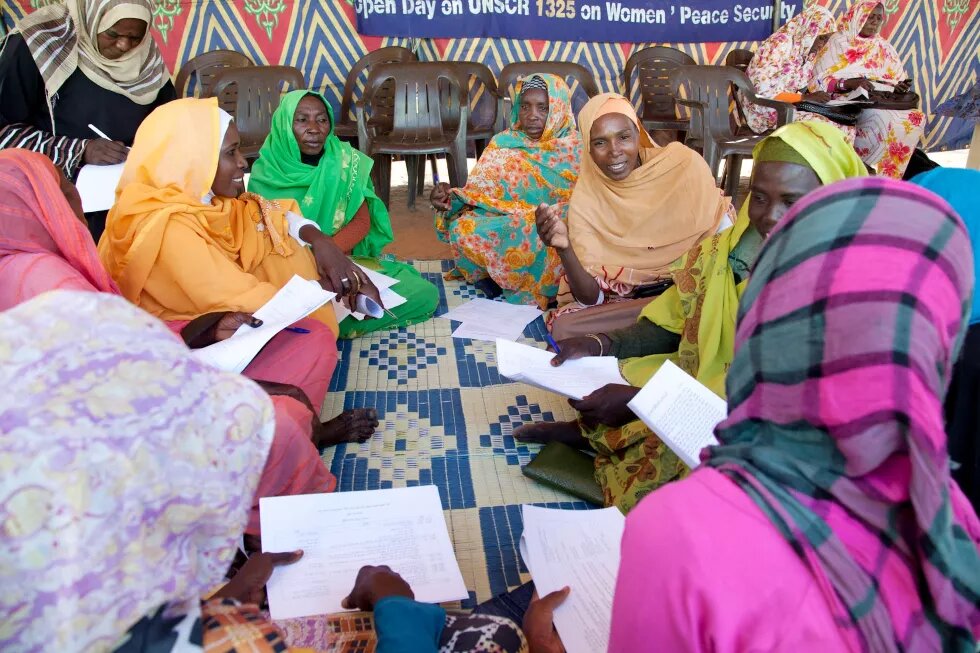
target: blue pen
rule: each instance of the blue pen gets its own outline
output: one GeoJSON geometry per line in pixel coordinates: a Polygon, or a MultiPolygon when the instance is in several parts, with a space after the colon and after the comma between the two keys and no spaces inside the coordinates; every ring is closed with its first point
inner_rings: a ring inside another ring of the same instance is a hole
{"type": "Polygon", "coordinates": [[[302,328],[296,327],[286,327],[285,330],[293,333],[304,334],[309,334],[310,330],[302,328]]]}
{"type": "Polygon", "coordinates": [[[550,334],[546,332],[545,337],[547,341],[551,346],[554,349],[555,353],[560,353],[561,350],[556,342],[550,334]]]}

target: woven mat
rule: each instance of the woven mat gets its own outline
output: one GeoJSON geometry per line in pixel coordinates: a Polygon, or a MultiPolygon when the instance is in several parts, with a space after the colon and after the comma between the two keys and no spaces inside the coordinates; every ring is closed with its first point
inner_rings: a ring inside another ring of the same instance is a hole
{"type": "MultiPolygon", "coordinates": [[[[554,491],[523,476],[520,469],[537,453],[539,446],[515,443],[511,432],[525,422],[573,420],[575,413],[561,396],[500,378],[496,368],[494,344],[451,338],[453,322],[436,317],[422,324],[340,342],[340,361],[323,409],[324,419],[356,407],[375,407],[381,424],[374,436],[364,444],[345,444],[326,450],[322,458],[339,480],[338,492],[432,484],[439,488],[446,520],[470,598],[459,605],[465,609],[530,580],[517,549],[522,529],[520,505],[525,503],[569,509],[587,509],[589,505],[562,492],[554,491]]],[[[437,315],[483,294],[468,284],[443,280],[443,272],[451,268],[450,261],[418,261],[414,266],[441,291],[437,315]]],[[[544,323],[539,319],[527,327],[521,341],[544,343],[544,323]]]]}

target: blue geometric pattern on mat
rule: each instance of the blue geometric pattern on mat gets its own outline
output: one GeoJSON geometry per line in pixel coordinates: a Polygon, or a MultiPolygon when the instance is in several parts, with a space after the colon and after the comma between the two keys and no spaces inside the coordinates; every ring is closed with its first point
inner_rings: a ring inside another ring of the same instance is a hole
{"type": "Polygon", "coordinates": [[[508,415],[500,415],[497,422],[489,425],[490,434],[483,434],[479,436],[480,446],[492,448],[494,454],[503,456],[509,465],[523,466],[531,462],[532,456],[527,444],[517,444],[512,434],[515,429],[523,424],[535,422],[556,422],[554,415],[551,411],[542,411],[538,404],[529,404],[527,397],[523,395],[516,395],[515,400],[516,405],[508,406],[508,415]]]}
{"type": "MultiPolygon", "coordinates": [[[[518,547],[523,530],[522,514],[520,505],[481,507],[479,511],[481,533],[483,540],[491,594],[493,596],[509,591],[523,582],[520,575],[529,573],[520,556],[518,547]]],[[[570,510],[587,510],[593,508],[584,501],[531,504],[543,507],[570,510]]]]}
{"type": "Polygon", "coordinates": [[[397,380],[399,385],[406,384],[408,379],[418,378],[418,371],[438,364],[438,356],[447,354],[447,350],[434,344],[419,336],[408,327],[382,335],[378,342],[371,344],[368,349],[359,352],[360,358],[367,359],[369,364],[382,371],[386,371],[388,380],[397,380]]]}
{"type": "Polygon", "coordinates": [[[382,425],[399,417],[407,417],[408,431],[396,433],[392,449],[373,440],[363,444],[351,443],[337,445],[330,471],[338,478],[338,491],[382,489],[394,487],[392,479],[382,479],[383,470],[393,470],[388,475],[408,486],[433,484],[438,487],[444,510],[476,507],[476,500],[468,458],[469,450],[460,394],[458,389],[432,389],[415,391],[350,391],[345,396],[344,411],[362,407],[375,407],[382,425]],[[417,467],[409,471],[417,473],[418,479],[406,479],[405,469],[394,468],[394,458],[408,458],[407,452],[413,453],[417,467]],[[420,439],[428,445],[423,452],[416,446],[420,439]]]}
{"type": "MultiPolygon", "coordinates": [[[[461,387],[467,387],[478,388],[510,382],[500,376],[495,365],[477,359],[476,355],[469,351],[474,343],[469,339],[453,338],[452,342],[455,353],[455,359],[461,387]]],[[[461,323],[451,320],[454,329],[461,323]]],[[[495,346],[491,343],[479,343],[491,347],[495,346]]]]}
{"type": "Polygon", "coordinates": [[[431,283],[438,289],[439,295],[439,301],[434,314],[436,315],[440,315],[446,312],[448,308],[445,285],[444,284],[442,275],[437,273],[423,272],[422,277],[427,281],[431,283]]]}
{"type": "Polygon", "coordinates": [[[338,356],[338,363],[328,387],[328,392],[335,392],[342,391],[347,387],[348,381],[348,375],[350,368],[350,355],[353,348],[352,340],[337,340],[338,356]]]}

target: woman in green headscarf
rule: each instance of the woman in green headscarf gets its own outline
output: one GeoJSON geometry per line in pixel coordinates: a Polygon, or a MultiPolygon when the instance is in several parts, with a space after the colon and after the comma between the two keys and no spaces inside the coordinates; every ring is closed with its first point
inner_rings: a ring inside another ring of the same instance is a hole
{"type": "Polygon", "coordinates": [[[387,209],[374,191],[370,176],[373,160],[335,136],[332,109],[323,96],[313,91],[298,90],[287,94],[274,114],[270,133],[253,168],[248,190],[270,199],[292,199],[297,201],[305,218],[314,222],[346,253],[351,254],[360,265],[376,270],[399,281],[391,290],[406,298],[407,303],[390,308],[389,314],[381,318],[361,321],[349,316],[340,322],[340,338],[351,338],[369,332],[415,324],[431,317],[438,303],[438,290],[409,265],[390,260],[378,260],[384,247],[394,239],[387,209]]]}
{"type": "Polygon", "coordinates": [[[836,127],[818,122],[794,122],[779,129],[758,144],[753,152],[754,168],[749,193],[733,226],[699,243],[678,261],[671,273],[675,284],[645,308],[635,325],[624,329],[562,340],[554,364],[589,355],[613,355],[620,359],[623,375],[630,385],[607,385],[582,400],[570,402],[582,415],[576,422],[532,424],[515,431],[515,438],[541,442],[556,440],[596,450],[596,479],[603,488],[607,505],[615,505],[627,513],[647,492],[687,473],[687,467],[628,409],[627,404],[667,359],[675,363],[723,398],[725,378],[733,356],[736,317],[739,300],[748,282],[749,273],[764,239],[793,203],[820,186],[851,177],[867,176],[867,169],[836,127]]]}

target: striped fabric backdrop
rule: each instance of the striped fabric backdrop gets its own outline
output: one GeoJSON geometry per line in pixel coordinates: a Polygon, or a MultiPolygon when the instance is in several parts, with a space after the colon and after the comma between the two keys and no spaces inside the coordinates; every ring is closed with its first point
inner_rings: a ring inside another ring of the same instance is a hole
{"type": "MultiPolygon", "coordinates": [[[[225,48],[247,53],[256,63],[293,65],[303,71],[311,87],[319,89],[338,106],[346,75],[357,59],[366,53],[386,45],[401,45],[414,48],[421,60],[469,60],[483,62],[496,72],[512,61],[557,60],[579,62],[593,71],[602,90],[623,90],[621,72],[632,51],[654,44],[602,43],[467,38],[459,39],[384,39],[357,35],[353,11],[347,0],[151,0],[155,6],[154,33],[174,74],[182,63],[195,56],[214,49],[225,48]]],[[[958,145],[965,128],[930,112],[943,101],[964,91],[977,81],[980,58],[980,0],[883,0],[889,16],[884,33],[904,57],[930,119],[924,145],[931,150],[958,145]]],[[[753,48],[754,42],[668,44],[689,53],[699,63],[720,64],[732,48],[753,48]]],[[[26,12],[55,0],[0,0],[0,9],[8,26],[26,12]]],[[[840,15],[850,0],[808,0],[822,3],[840,15]]]]}

